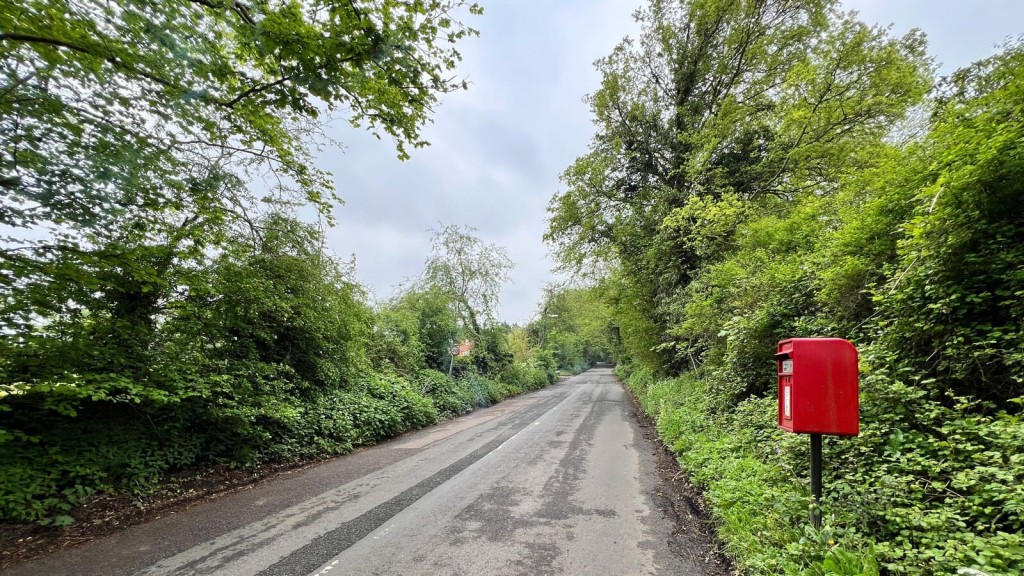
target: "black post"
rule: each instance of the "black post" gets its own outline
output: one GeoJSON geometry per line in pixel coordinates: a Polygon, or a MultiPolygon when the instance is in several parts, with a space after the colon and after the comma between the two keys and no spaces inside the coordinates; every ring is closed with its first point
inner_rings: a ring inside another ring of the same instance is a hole
{"type": "Polygon", "coordinates": [[[811,450],[811,490],[812,496],[810,514],[810,519],[814,528],[819,529],[821,526],[821,520],[820,503],[822,496],[822,434],[810,434],[811,450]]]}

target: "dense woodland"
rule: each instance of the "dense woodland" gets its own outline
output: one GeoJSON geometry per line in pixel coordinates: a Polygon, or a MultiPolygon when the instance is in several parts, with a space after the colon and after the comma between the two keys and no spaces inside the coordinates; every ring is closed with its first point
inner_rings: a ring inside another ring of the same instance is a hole
{"type": "Polygon", "coordinates": [[[315,147],[332,144],[322,137],[324,124],[336,118],[393,140],[401,158],[423,143],[419,132],[441,95],[466,86],[450,74],[460,57],[455,45],[475,31],[460,21],[480,13],[479,6],[444,0],[417,2],[138,1],[122,2],[27,0],[0,9],[0,288],[0,520],[63,525],[74,522],[75,505],[110,490],[145,496],[172,473],[215,466],[251,467],[334,455],[552,383],[559,369],[579,370],[611,348],[587,349],[573,323],[571,291],[549,307],[564,312],[533,326],[513,329],[496,321],[497,295],[513,267],[502,247],[484,243],[468,227],[440,226],[422,273],[387,300],[375,300],[353,280],[352,265],[333,256],[322,234],[336,198],[331,176],[313,166],[315,147]],[[464,339],[474,341],[473,353],[453,359],[448,349],[464,339]]]}
{"type": "Polygon", "coordinates": [[[638,395],[689,477],[703,490],[728,553],[751,574],[958,574],[1022,574],[1024,565],[1024,211],[1024,44],[1011,41],[994,56],[939,78],[922,33],[895,37],[891,29],[867,25],[829,0],[652,0],[638,15],[643,31],[598,62],[603,84],[589,99],[597,130],[588,151],[563,173],[564,189],[551,200],[549,239],[567,270],[591,274],[618,335],[619,374],[638,395]],[[831,336],[851,339],[861,351],[861,435],[851,439],[826,439],[824,525],[820,532],[808,528],[808,439],[777,430],[774,353],[777,340],[798,336],[831,336]]]}

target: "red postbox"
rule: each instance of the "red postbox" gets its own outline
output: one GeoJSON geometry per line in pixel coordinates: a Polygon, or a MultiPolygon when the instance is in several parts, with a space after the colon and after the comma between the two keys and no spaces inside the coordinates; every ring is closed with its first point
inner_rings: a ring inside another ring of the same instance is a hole
{"type": "Polygon", "coordinates": [[[796,433],[853,436],[859,434],[858,350],[848,341],[837,338],[794,338],[779,342],[776,357],[778,364],[778,424],[782,429],[796,433]]]}

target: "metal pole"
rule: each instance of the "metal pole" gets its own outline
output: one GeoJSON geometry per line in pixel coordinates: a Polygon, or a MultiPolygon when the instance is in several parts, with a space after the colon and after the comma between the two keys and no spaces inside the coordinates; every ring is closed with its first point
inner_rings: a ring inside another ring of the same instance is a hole
{"type": "Polygon", "coordinates": [[[810,512],[810,519],[812,524],[815,529],[820,529],[821,525],[821,520],[820,503],[822,496],[822,434],[810,434],[811,450],[811,490],[812,496],[810,512]]]}

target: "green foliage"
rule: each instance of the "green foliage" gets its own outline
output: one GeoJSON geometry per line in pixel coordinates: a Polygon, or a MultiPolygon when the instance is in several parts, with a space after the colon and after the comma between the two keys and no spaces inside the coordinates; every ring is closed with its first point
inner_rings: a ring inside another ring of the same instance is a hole
{"type": "MultiPolygon", "coordinates": [[[[422,348],[423,362],[426,367],[439,370],[447,370],[450,356],[448,352],[450,346],[460,338],[459,319],[449,296],[441,290],[428,288],[424,290],[413,290],[401,295],[395,302],[390,305],[391,309],[405,311],[416,319],[416,338],[403,342],[407,346],[418,346],[422,348]]],[[[396,364],[396,368],[406,370],[411,366],[396,364]]]]}
{"type": "Polygon", "coordinates": [[[336,199],[329,174],[315,167],[312,154],[324,141],[322,129],[335,114],[393,140],[401,158],[426,143],[419,133],[442,94],[467,86],[451,73],[461,56],[454,46],[476,32],[459,18],[482,13],[480,6],[459,0],[344,2],[94,1],[30,0],[0,12],[0,223],[7,232],[0,254],[0,519],[68,524],[72,507],[97,490],[147,492],[176,470],[222,463],[240,467],[338,454],[553,382],[554,368],[531,358],[514,359],[508,349],[508,328],[494,323],[498,292],[512,265],[502,248],[476,239],[469,229],[448,226],[439,231],[421,284],[374,309],[352,277],[351,266],[328,255],[322,229],[289,216],[296,207],[312,206],[327,222],[336,199]],[[463,339],[475,340],[478,351],[455,362],[457,380],[437,371],[449,368],[448,346],[463,339]],[[273,175],[259,197],[247,188],[247,180],[262,173],[273,175]]]}
{"type": "MultiPolygon", "coordinates": [[[[392,139],[404,159],[408,148],[426,145],[420,134],[441,94],[467,87],[451,73],[461,56],[454,45],[477,32],[459,20],[464,13],[480,14],[479,6],[458,0],[430,0],[411,3],[386,0],[363,3],[254,1],[241,3],[184,0],[105,2],[97,1],[29,0],[6,6],[0,18],[0,225],[8,232],[0,249],[0,332],[28,338],[39,317],[52,325],[71,323],[103,298],[113,314],[113,334],[92,334],[123,350],[122,360],[144,363],[154,318],[182,275],[198,271],[234,225],[251,226],[256,211],[307,204],[328,219],[336,199],[330,175],[312,161],[313,151],[326,141],[321,128],[336,115],[392,139]],[[261,173],[273,174],[261,196],[251,193],[244,181],[261,173]]],[[[69,355],[89,354],[76,334],[63,342],[69,355]]]]}
{"type": "Polygon", "coordinates": [[[33,435],[26,441],[10,441],[0,444],[4,472],[0,477],[0,517],[22,521],[42,519],[61,522],[63,513],[95,491],[114,487],[137,493],[154,488],[161,474],[175,467],[190,465],[201,458],[203,447],[200,439],[188,436],[188,424],[182,420],[166,423],[160,432],[156,433],[142,425],[126,423],[123,418],[125,409],[118,410],[95,405],[87,407],[78,418],[55,416],[34,419],[23,431],[33,435]],[[109,417],[106,421],[88,416],[98,411],[109,417]]]}
{"type": "MultiPolygon", "coordinates": [[[[839,11],[835,1],[798,2],[673,2],[654,0],[638,14],[642,30],[638,41],[624,42],[597,64],[604,80],[590,102],[598,129],[588,154],[577,160],[562,176],[567,188],[551,201],[548,239],[564,264],[574,271],[595,261],[613,269],[610,280],[616,293],[609,298],[620,326],[622,346],[634,361],[675,372],[696,366],[708,350],[708,336],[686,342],[667,336],[667,329],[689,318],[680,301],[703,270],[733,252],[739,227],[754,215],[780,213],[794,197],[819,198],[833,194],[854,163],[865,161],[893,124],[924,96],[929,82],[923,37],[915,32],[898,39],[889,37],[884,28],[867,26],[839,11]]],[[[717,335],[717,325],[702,329],[717,335]]]]}
{"type": "Polygon", "coordinates": [[[475,228],[449,225],[434,231],[431,239],[432,251],[419,282],[421,289],[445,294],[463,326],[467,327],[473,335],[478,335],[486,323],[494,321],[500,290],[509,279],[508,275],[514,264],[503,247],[485,242],[474,235],[475,228]]]}
{"type": "Polygon", "coordinates": [[[539,355],[534,358],[539,365],[546,366],[553,362],[555,368],[576,374],[588,368],[596,362],[609,362],[613,359],[618,342],[616,333],[613,327],[609,306],[605,303],[603,298],[607,290],[605,285],[599,284],[588,288],[552,287],[546,288],[544,299],[541,303],[541,313],[538,319],[530,323],[526,331],[529,339],[537,344],[539,355]]]}
{"type": "Polygon", "coordinates": [[[509,349],[507,339],[510,329],[505,326],[493,324],[480,329],[474,342],[474,346],[471,358],[473,366],[478,372],[488,374],[496,374],[506,369],[513,364],[513,356],[509,349]]]}
{"type": "Polygon", "coordinates": [[[921,188],[912,191],[912,213],[907,220],[885,283],[874,292],[880,318],[881,336],[887,349],[900,352],[900,360],[958,391],[999,401],[1024,394],[1024,331],[1019,320],[1024,316],[1024,215],[1006,207],[1018,205],[1024,198],[1024,128],[1018,120],[1024,112],[1024,48],[1018,45],[957,75],[953,85],[970,93],[966,98],[951,97],[937,112],[936,125],[919,152],[931,160],[921,188]]]}
{"type": "Polygon", "coordinates": [[[455,380],[440,372],[432,370],[424,370],[417,375],[417,381],[423,394],[431,399],[437,410],[440,418],[449,418],[460,415],[473,410],[477,405],[477,398],[472,389],[465,385],[465,380],[455,380]]]}
{"type": "MultiPolygon", "coordinates": [[[[368,344],[368,355],[375,369],[379,371],[388,371],[413,372],[424,368],[427,355],[427,347],[431,344],[422,342],[422,321],[417,310],[397,302],[385,304],[376,314],[373,332],[368,344]]],[[[431,360],[441,355],[436,351],[432,350],[431,360]]],[[[451,341],[454,337],[446,337],[442,341],[451,341]]],[[[454,334],[454,320],[450,332],[454,334]]]]}
{"type": "Polygon", "coordinates": [[[514,363],[507,366],[498,376],[499,381],[506,385],[525,392],[540,389],[552,383],[552,380],[547,372],[537,366],[528,364],[516,364],[514,363]]]}
{"type": "Polygon", "coordinates": [[[395,436],[410,429],[430,425],[438,420],[438,410],[430,400],[401,378],[395,376],[377,375],[370,375],[351,388],[343,397],[345,406],[344,412],[351,416],[359,444],[368,444],[380,439],[395,436]]]}
{"type": "Polygon", "coordinates": [[[473,371],[467,371],[460,376],[458,380],[458,385],[468,391],[473,399],[474,406],[479,407],[485,407],[499,402],[511,394],[509,390],[499,382],[490,378],[481,375],[473,371]]]}
{"type": "Polygon", "coordinates": [[[22,226],[49,220],[90,227],[115,220],[129,204],[166,212],[198,198],[191,186],[189,165],[203,157],[242,152],[251,159],[272,160],[281,174],[293,179],[309,200],[325,208],[329,203],[327,175],[311,166],[303,137],[324,110],[348,109],[350,122],[393,136],[403,156],[406,146],[422,146],[418,132],[441,93],[465,87],[462,82],[447,75],[460,57],[452,45],[475,32],[453,18],[464,9],[476,15],[481,8],[458,1],[433,0],[412,5],[387,0],[363,5],[258,1],[230,7],[190,1],[102,3],[35,0],[13,6],[0,17],[0,56],[7,87],[0,104],[6,122],[4,150],[17,156],[4,156],[4,184],[17,198],[39,203],[42,210],[6,210],[4,223],[22,226]]]}
{"type": "MultiPolygon", "coordinates": [[[[0,519],[62,524],[74,519],[67,513],[91,493],[109,490],[143,493],[155,489],[170,472],[219,463],[245,467],[338,454],[553,383],[555,370],[537,359],[533,348],[518,363],[509,351],[510,328],[492,322],[479,327],[473,353],[456,362],[456,380],[430,367],[446,369],[449,344],[473,333],[461,325],[452,295],[436,288],[408,291],[373,311],[366,303],[363,289],[349,280],[347,265],[326,255],[320,229],[281,214],[270,214],[252,228],[225,235],[221,250],[201,269],[192,261],[167,261],[168,277],[152,277],[152,262],[141,261],[139,276],[106,274],[80,314],[33,326],[25,337],[3,339],[0,392],[0,519]]],[[[166,247],[153,246],[153,257],[174,253],[166,247]]]]}
{"type": "Polygon", "coordinates": [[[648,369],[642,368],[629,375],[628,385],[640,398],[645,410],[656,419],[659,434],[680,457],[680,463],[692,481],[704,489],[727,550],[745,570],[755,574],[795,573],[812,562],[814,557],[800,558],[808,549],[788,549],[786,545],[799,540],[800,533],[796,526],[806,518],[807,494],[801,495],[798,479],[790,475],[791,471],[762,460],[758,451],[774,451],[784,438],[768,418],[774,413],[761,410],[768,405],[762,401],[734,413],[719,414],[714,407],[716,399],[705,383],[691,375],[671,380],[656,380],[648,369]]]}
{"type": "Polygon", "coordinates": [[[177,320],[183,323],[182,334],[191,340],[181,347],[199,345],[207,359],[222,359],[229,363],[256,362],[290,367],[302,381],[317,387],[330,387],[351,379],[365,367],[364,350],[371,320],[369,311],[361,299],[361,288],[346,280],[340,264],[324,254],[316,228],[279,216],[272,216],[264,222],[262,235],[251,244],[240,237],[212,264],[211,284],[192,287],[177,320]]]}
{"type": "Polygon", "coordinates": [[[928,382],[903,382],[901,377],[882,370],[870,373],[864,383],[864,422],[861,437],[839,445],[833,458],[860,463],[856,468],[837,468],[830,490],[838,510],[859,511],[856,517],[845,518],[850,535],[873,543],[880,562],[892,572],[914,574],[952,573],[964,565],[993,574],[1010,574],[1024,570],[1024,540],[1022,528],[1024,461],[1016,455],[1024,433],[1019,416],[977,400],[929,391],[928,382]]]}
{"type": "Polygon", "coordinates": [[[639,396],[646,411],[656,418],[660,435],[678,455],[680,463],[691,479],[703,488],[728,551],[750,573],[872,574],[881,567],[893,574],[950,574],[965,566],[993,574],[1012,574],[1024,569],[1024,540],[1021,527],[1024,508],[1024,463],[1016,448],[1024,437],[1020,416],[989,406],[990,414],[978,413],[978,401],[953,396],[951,405],[918,386],[895,382],[889,373],[873,373],[864,382],[861,435],[853,439],[828,440],[825,452],[826,466],[823,531],[804,530],[808,506],[807,439],[778,430],[775,398],[748,398],[734,408],[721,403],[708,379],[689,375],[675,379],[657,381],[647,369],[639,369],[628,375],[628,386],[639,396]]]}
{"type": "Polygon", "coordinates": [[[641,39],[623,44],[598,64],[604,83],[590,99],[598,130],[589,152],[565,171],[566,190],[552,201],[549,239],[568,268],[595,259],[608,273],[603,294],[619,337],[620,377],[626,377],[689,476],[704,489],[726,547],[744,571],[761,574],[952,574],[970,568],[992,575],[1024,572],[1021,514],[1024,346],[1024,219],[1015,207],[1024,203],[1024,48],[1018,43],[943,80],[923,102],[931,66],[919,34],[892,39],[884,29],[864,26],[829,2],[653,2],[641,14],[641,39]],[[807,529],[806,440],[777,430],[773,352],[778,339],[833,335],[854,340],[862,354],[862,435],[826,443],[826,474],[825,525],[821,531],[807,529]]]}

